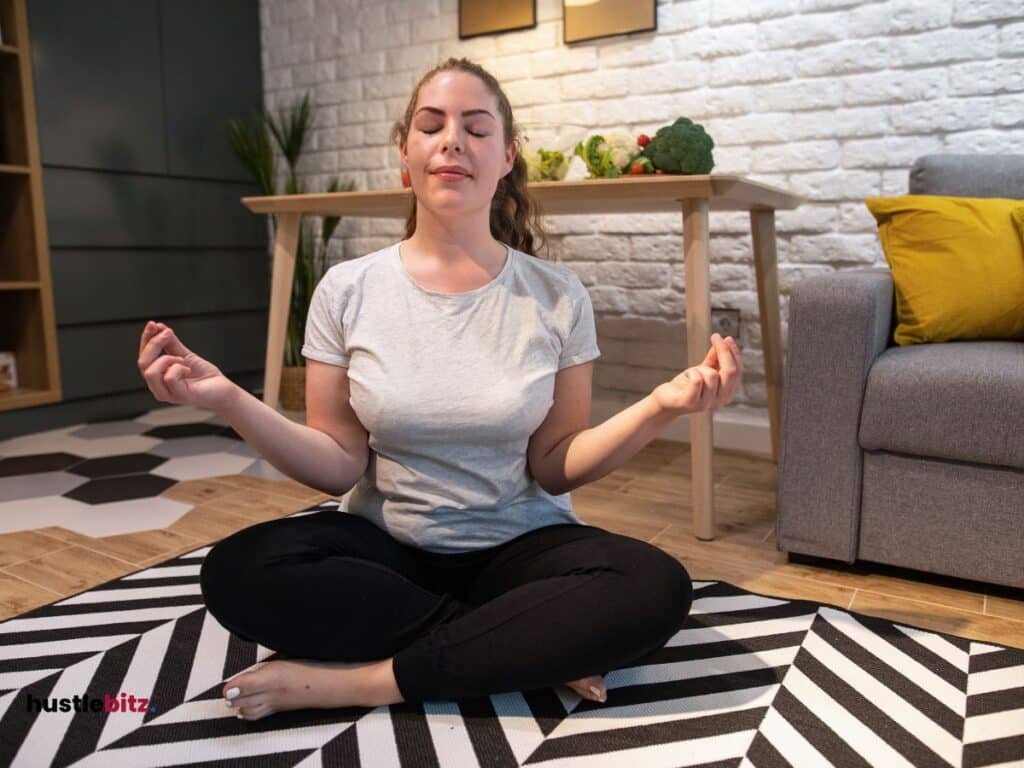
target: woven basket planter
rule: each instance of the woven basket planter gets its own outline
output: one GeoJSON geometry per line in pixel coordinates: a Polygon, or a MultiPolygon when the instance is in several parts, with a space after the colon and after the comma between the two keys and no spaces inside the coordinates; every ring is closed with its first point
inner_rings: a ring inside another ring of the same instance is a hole
{"type": "Polygon", "coordinates": [[[295,411],[304,411],[306,407],[305,402],[305,392],[306,370],[304,366],[284,366],[282,370],[280,390],[280,399],[282,408],[295,411]]]}

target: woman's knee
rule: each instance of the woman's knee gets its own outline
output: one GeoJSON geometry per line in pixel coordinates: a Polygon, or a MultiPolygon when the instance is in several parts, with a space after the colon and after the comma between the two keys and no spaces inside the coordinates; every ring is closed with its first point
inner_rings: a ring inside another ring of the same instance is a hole
{"type": "Polygon", "coordinates": [[[673,607],[669,615],[675,618],[667,619],[667,631],[670,636],[675,634],[685,623],[689,615],[693,599],[693,587],[692,580],[685,566],[676,558],[655,547],[662,556],[662,565],[660,569],[662,582],[667,595],[667,603],[673,607]]]}
{"type": "Polygon", "coordinates": [[[620,569],[626,577],[625,592],[635,604],[640,615],[638,619],[649,633],[668,639],[684,625],[691,609],[693,598],[693,587],[691,577],[683,564],[665,551],[652,544],[638,540],[629,540],[636,543],[625,546],[624,557],[618,559],[620,569]]]}
{"type": "Polygon", "coordinates": [[[200,587],[207,609],[223,624],[234,631],[239,622],[232,617],[248,615],[247,597],[264,593],[264,585],[260,584],[261,574],[266,573],[265,566],[272,553],[264,522],[235,532],[211,546],[200,567],[200,587]]]}
{"type": "Polygon", "coordinates": [[[218,586],[231,580],[234,575],[248,568],[259,555],[258,546],[254,546],[253,535],[248,528],[237,531],[211,546],[203,560],[200,571],[200,582],[204,589],[208,586],[218,586]]]}

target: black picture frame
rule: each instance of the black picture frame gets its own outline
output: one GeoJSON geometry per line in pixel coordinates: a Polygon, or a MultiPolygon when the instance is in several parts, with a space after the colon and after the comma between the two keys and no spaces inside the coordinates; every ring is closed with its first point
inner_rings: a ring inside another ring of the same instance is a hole
{"type": "Polygon", "coordinates": [[[537,27],[537,13],[536,0],[503,0],[499,3],[492,0],[459,0],[458,13],[459,39],[463,40],[481,36],[533,28],[537,27]]]}
{"type": "Polygon", "coordinates": [[[600,0],[584,6],[567,6],[563,0],[563,44],[570,45],[576,43],[643,32],[657,31],[657,0],[600,0]]]}

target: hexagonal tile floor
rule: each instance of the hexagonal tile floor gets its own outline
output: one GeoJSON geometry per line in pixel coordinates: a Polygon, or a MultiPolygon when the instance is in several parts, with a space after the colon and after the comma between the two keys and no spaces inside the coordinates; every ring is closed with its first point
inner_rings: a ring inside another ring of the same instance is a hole
{"type": "Polygon", "coordinates": [[[214,412],[185,406],[168,406],[120,420],[92,422],[0,441],[0,534],[57,525],[95,538],[166,527],[195,506],[160,495],[181,481],[225,475],[248,475],[276,480],[288,478],[266,461],[214,412]]]}

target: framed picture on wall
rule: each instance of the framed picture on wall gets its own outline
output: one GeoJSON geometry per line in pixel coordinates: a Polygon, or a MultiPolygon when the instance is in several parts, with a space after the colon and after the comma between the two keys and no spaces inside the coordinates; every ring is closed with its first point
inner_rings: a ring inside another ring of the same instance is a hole
{"type": "Polygon", "coordinates": [[[459,20],[459,39],[465,39],[482,35],[532,28],[537,26],[536,0],[503,0],[499,3],[488,0],[459,0],[458,16],[459,20]]]}
{"type": "Polygon", "coordinates": [[[656,0],[563,0],[563,39],[565,44],[638,32],[656,30],[656,0]]]}

